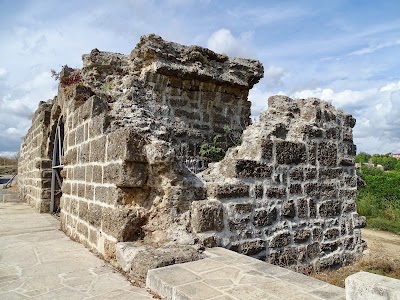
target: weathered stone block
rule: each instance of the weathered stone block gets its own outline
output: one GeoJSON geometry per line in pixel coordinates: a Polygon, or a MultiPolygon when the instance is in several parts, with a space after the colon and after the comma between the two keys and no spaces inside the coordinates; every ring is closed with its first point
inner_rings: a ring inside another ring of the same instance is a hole
{"type": "Polygon", "coordinates": [[[214,200],[202,200],[192,202],[191,211],[191,223],[192,227],[195,232],[216,231],[222,231],[224,227],[223,220],[223,210],[222,203],[218,201],[214,200]]]}
{"type": "Polygon", "coordinates": [[[217,185],[211,192],[211,194],[213,194],[218,198],[222,199],[229,198],[233,198],[248,197],[249,195],[249,186],[245,184],[239,183],[237,184],[229,184],[217,185]]]}
{"type": "Polygon", "coordinates": [[[317,169],[312,167],[308,167],[310,168],[305,168],[304,171],[304,178],[305,180],[309,180],[316,179],[317,177],[317,169]]]}
{"type": "Polygon", "coordinates": [[[352,215],[354,226],[354,228],[364,228],[366,225],[366,218],[363,216],[361,216],[357,213],[353,213],[352,215]]]}
{"type": "Polygon", "coordinates": [[[97,186],[96,188],[95,186],[95,200],[104,203],[116,205],[114,204],[120,204],[119,194],[119,190],[114,188],[114,187],[101,186],[97,186]]]}
{"type": "Polygon", "coordinates": [[[341,168],[320,168],[319,171],[319,178],[322,179],[333,179],[337,178],[340,179],[340,178],[343,174],[343,169],[341,168]]]}
{"type": "Polygon", "coordinates": [[[105,117],[103,116],[98,116],[94,118],[88,123],[89,125],[88,130],[89,138],[94,138],[100,136],[104,133],[104,129],[105,117]]]}
{"type": "Polygon", "coordinates": [[[345,201],[347,202],[343,202],[342,207],[342,211],[343,213],[347,213],[356,212],[356,206],[355,202],[351,201],[345,201]]]}
{"type": "Polygon", "coordinates": [[[291,265],[296,264],[298,259],[298,252],[297,248],[289,248],[271,253],[269,254],[268,259],[271,264],[274,264],[283,267],[287,267],[291,265]]]}
{"type": "Polygon", "coordinates": [[[321,142],[318,147],[318,161],[321,166],[328,166],[333,167],[337,166],[337,151],[338,153],[337,145],[336,143],[328,142],[321,142]]]}
{"type": "Polygon", "coordinates": [[[119,176],[118,180],[115,182],[117,186],[122,187],[127,187],[132,188],[143,187],[147,181],[148,173],[148,163],[140,163],[127,161],[123,163],[119,176]]]}
{"type": "Polygon", "coordinates": [[[270,140],[263,140],[261,146],[262,156],[261,156],[264,161],[269,161],[272,159],[273,151],[273,142],[270,140]]]}
{"type": "Polygon", "coordinates": [[[291,241],[291,233],[289,232],[281,232],[283,233],[279,233],[273,236],[269,243],[269,247],[271,248],[275,248],[282,247],[289,245],[291,241]]]}
{"type": "Polygon", "coordinates": [[[114,183],[118,182],[121,176],[122,170],[122,165],[119,163],[112,163],[103,167],[104,169],[104,175],[103,179],[104,183],[114,183]]]}
{"type": "Polygon", "coordinates": [[[307,245],[307,256],[311,259],[313,259],[319,256],[320,252],[320,244],[318,242],[314,242],[314,243],[307,245]]]}
{"type": "Polygon", "coordinates": [[[288,200],[290,201],[287,201],[282,204],[282,208],[281,212],[282,216],[289,218],[294,218],[296,214],[295,209],[295,205],[293,200],[288,200]]]}
{"type": "Polygon", "coordinates": [[[332,139],[334,140],[339,139],[340,135],[340,131],[339,131],[340,129],[336,127],[332,128],[330,128],[326,130],[326,135],[325,135],[327,139],[332,139]]]}
{"type": "Polygon", "coordinates": [[[338,236],[339,238],[340,233],[339,229],[335,228],[330,228],[325,231],[324,236],[325,240],[329,240],[336,239],[338,236]]]}
{"type": "Polygon", "coordinates": [[[302,193],[302,188],[301,184],[290,184],[289,189],[289,193],[292,195],[301,195],[302,193]]]}
{"type": "Polygon", "coordinates": [[[339,198],[343,199],[344,200],[351,200],[355,199],[357,191],[358,190],[352,189],[341,189],[343,190],[339,190],[339,198]]]}
{"type": "Polygon", "coordinates": [[[86,86],[82,84],[74,84],[76,85],[71,85],[72,88],[71,93],[71,98],[74,99],[73,104],[75,109],[76,109],[83,104],[94,94],[90,87],[86,86]]]}
{"type": "Polygon", "coordinates": [[[107,152],[107,161],[120,160],[136,162],[146,162],[146,158],[145,153],[143,148],[147,143],[146,139],[134,129],[130,128],[121,128],[109,134],[107,138],[108,145],[107,152]]]}
{"type": "Polygon", "coordinates": [[[74,179],[80,181],[85,181],[85,167],[83,166],[75,166],[74,169],[74,179]]]}
{"type": "Polygon", "coordinates": [[[317,202],[314,198],[310,198],[308,201],[309,205],[309,217],[312,218],[316,218],[317,214],[317,202]]]}
{"type": "Polygon", "coordinates": [[[86,100],[80,111],[80,117],[84,120],[95,117],[102,113],[106,110],[108,106],[107,102],[103,100],[99,97],[95,95],[86,100]]]}
{"type": "Polygon", "coordinates": [[[321,243],[320,248],[321,246],[321,251],[325,252],[326,253],[332,252],[336,251],[339,247],[340,246],[340,242],[338,241],[335,241],[331,242],[327,242],[321,243]]]}
{"type": "Polygon", "coordinates": [[[299,244],[300,243],[304,243],[308,241],[311,236],[311,231],[307,229],[303,229],[301,230],[295,231],[293,237],[294,242],[299,244]]]}
{"type": "Polygon", "coordinates": [[[354,127],[356,123],[356,119],[351,116],[353,115],[346,115],[344,119],[344,126],[346,126],[352,128],[354,127]]]}
{"type": "Polygon", "coordinates": [[[303,168],[299,167],[294,167],[296,168],[292,168],[289,173],[289,176],[292,181],[303,181],[304,179],[304,175],[303,168]]]}
{"type": "Polygon", "coordinates": [[[85,191],[86,187],[85,184],[83,184],[79,183],[78,185],[77,183],[77,196],[81,198],[85,198],[85,191]]]}
{"type": "Polygon", "coordinates": [[[320,196],[324,196],[328,198],[336,198],[337,194],[336,185],[331,183],[321,183],[318,185],[319,193],[320,191],[320,196]]]}
{"type": "Polygon", "coordinates": [[[103,183],[103,167],[99,165],[94,165],[92,168],[92,182],[95,183],[103,183]]]}
{"type": "Polygon", "coordinates": [[[259,199],[263,197],[264,190],[262,185],[256,185],[254,188],[254,192],[256,199],[259,199]]]}
{"type": "Polygon", "coordinates": [[[307,139],[315,139],[322,138],[324,134],[324,130],[315,126],[311,125],[306,125],[303,130],[304,136],[307,139]]]}
{"type": "Polygon", "coordinates": [[[315,196],[319,195],[319,188],[318,183],[305,183],[304,186],[304,193],[309,196],[315,196]]]}
{"type": "Polygon", "coordinates": [[[245,241],[241,243],[241,253],[245,255],[256,255],[260,253],[261,252],[265,251],[265,243],[264,241],[260,239],[256,239],[256,240],[249,241],[245,241]]]}
{"type": "Polygon", "coordinates": [[[277,210],[274,206],[274,208],[266,209],[261,209],[255,210],[254,216],[254,220],[253,222],[254,226],[259,227],[263,227],[271,225],[277,220],[277,210]]]}
{"type": "Polygon", "coordinates": [[[253,207],[252,203],[237,203],[232,205],[232,210],[233,208],[234,213],[239,214],[250,214],[252,212],[253,208],[253,207]]]}
{"type": "Polygon", "coordinates": [[[302,198],[297,200],[297,204],[298,216],[300,218],[308,218],[309,209],[308,204],[308,202],[306,198],[302,198]]]}
{"type": "Polygon", "coordinates": [[[255,161],[249,160],[238,160],[235,165],[235,169],[236,177],[241,178],[267,178],[271,176],[272,172],[272,166],[269,165],[264,163],[260,163],[255,161]]]}
{"type": "Polygon", "coordinates": [[[319,207],[319,215],[322,217],[332,217],[340,215],[341,211],[341,202],[337,200],[327,200],[329,201],[322,202],[319,207]]]}
{"type": "Polygon", "coordinates": [[[90,204],[89,206],[88,204],[87,220],[89,224],[97,228],[100,228],[101,224],[102,216],[102,207],[96,204],[90,204]]]}
{"type": "Polygon", "coordinates": [[[306,163],[306,147],[304,143],[300,143],[285,141],[281,141],[277,140],[276,142],[275,140],[276,154],[276,160],[278,164],[295,164],[306,163]]]}
{"type": "Polygon", "coordinates": [[[143,237],[144,235],[142,227],[147,221],[147,217],[143,210],[139,208],[103,208],[102,215],[102,221],[101,226],[103,231],[108,234],[114,237],[119,241],[134,241],[139,239],[143,237]]]}
{"type": "Polygon", "coordinates": [[[82,164],[89,162],[89,143],[87,142],[85,143],[83,143],[78,149],[78,162],[82,164]]]}
{"type": "Polygon", "coordinates": [[[85,239],[87,239],[89,235],[88,229],[87,225],[81,222],[78,222],[77,225],[77,231],[81,234],[82,234],[85,239]]]}
{"type": "Polygon", "coordinates": [[[314,241],[321,241],[323,237],[323,231],[320,227],[316,227],[312,229],[312,236],[314,241]]]}
{"type": "Polygon", "coordinates": [[[307,150],[308,164],[315,166],[316,165],[317,153],[317,143],[315,142],[309,142],[307,146],[307,150]]]}
{"type": "Polygon", "coordinates": [[[90,142],[90,162],[104,162],[105,158],[106,146],[106,136],[103,136],[99,138],[90,142]]]}
{"type": "Polygon", "coordinates": [[[85,126],[83,125],[81,125],[76,129],[75,134],[75,142],[76,144],[80,144],[84,142],[85,140],[85,126]]]}
{"type": "Polygon", "coordinates": [[[266,188],[265,195],[268,198],[275,198],[280,199],[286,197],[286,189],[283,187],[274,186],[270,186],[266,188]]]}

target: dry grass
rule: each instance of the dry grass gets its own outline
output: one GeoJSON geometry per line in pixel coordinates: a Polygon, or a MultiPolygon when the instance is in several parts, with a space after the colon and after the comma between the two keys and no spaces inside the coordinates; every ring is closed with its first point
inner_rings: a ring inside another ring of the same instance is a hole
{"type": "Polygon", "coordinates": [[[400,260],[376,255],[366,255],[357,261],[353,264],[349,266],[343,267],[337,270],[327,271],[323,271],[316,273],[311,274],[310,276],[315,278],[329,283],[340,287],[344,287],[345,283],[345,279],[349,276],[355,273],[362,271],[373,273],[390,277],[400,279],[400,260]]]}

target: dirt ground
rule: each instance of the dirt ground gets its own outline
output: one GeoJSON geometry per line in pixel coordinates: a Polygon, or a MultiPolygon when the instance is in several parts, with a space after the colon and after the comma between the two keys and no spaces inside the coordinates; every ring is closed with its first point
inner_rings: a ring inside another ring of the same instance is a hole
{"type": "Polygon", "coordinates": [[[345,278],[359,271],[364,271],[400,279],[400,236],[389,232],[388,232],[363,228],[362,231],[362,237],[367,243],[367,250],[364,251],[364,255],[357,261],[353,264],[333,271],[325,271],[310,275],[313,277],[344,288],[345,278]]]}
{"type": "Polygon", "coordinates": [[[366,255],[379,256],[383,258],[395,259],[400,261],[400,236],[389,232],[367,229],[363,228],[362,231],[362,237],[367,243],[368,248],[366,251],[366,255]]]}

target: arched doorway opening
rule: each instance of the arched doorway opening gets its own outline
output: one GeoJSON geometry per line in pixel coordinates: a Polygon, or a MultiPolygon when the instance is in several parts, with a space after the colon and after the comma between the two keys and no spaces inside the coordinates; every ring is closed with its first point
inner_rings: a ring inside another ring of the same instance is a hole
{"type": "Polygon", "coordinates": [[[62,158],[64,154],[63,146],[64,138],[64,127],[63,118],[61,115],[58,119],[55,132],[53,138],[52,164],[51,194],[50,209],[50,213],[58,213],[60,209],[60,199],[62,195],[62,178],[60,173],[63,168],[62,158]]]}

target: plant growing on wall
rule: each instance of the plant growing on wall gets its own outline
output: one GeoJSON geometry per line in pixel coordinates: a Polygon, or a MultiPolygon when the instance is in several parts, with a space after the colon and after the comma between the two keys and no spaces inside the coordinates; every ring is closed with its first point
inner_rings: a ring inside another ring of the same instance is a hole
{"type": "Polygon", "coordinates": [[[52,69],[51,71],[51,75],[55,80],[60,82],[62,87],[65,89],[70,86],[74,85],[80,82],[82,78],[79,69],[75,69],[68,67],[70,66],[65,65],[60,72],[56,72],[56,71],[52,69]]]}
{"type": "Polygon", "coordinates": [[[206,158],[212,161],[219,161],[223,159],[227,150],[231,147],[236,146],[240,144],[240,138],[237,133],[232,130],[227,124],[223,128],[224,132],[223,135],[219,134],[215,135],[211,143],[205,143],[200,146],[199,154],[202,158],[206,158]]]}

